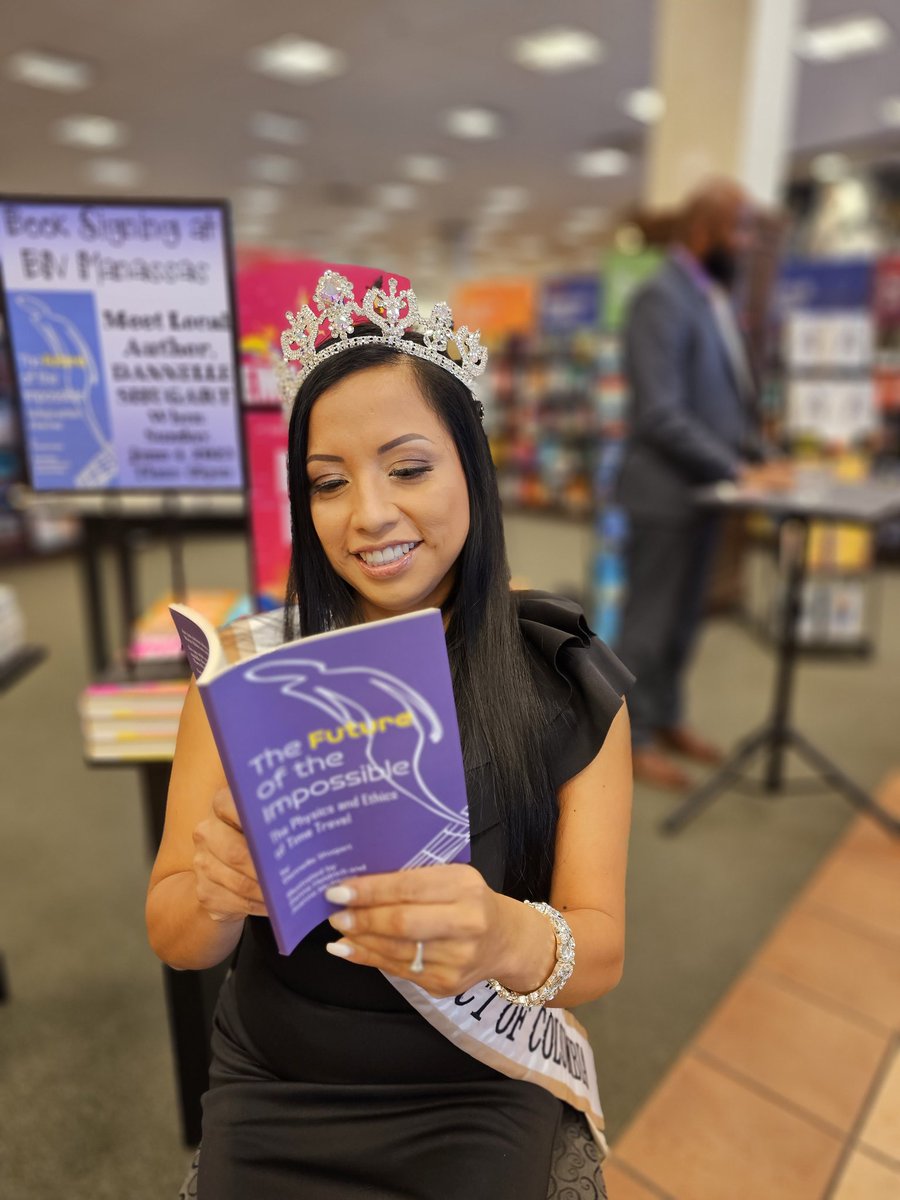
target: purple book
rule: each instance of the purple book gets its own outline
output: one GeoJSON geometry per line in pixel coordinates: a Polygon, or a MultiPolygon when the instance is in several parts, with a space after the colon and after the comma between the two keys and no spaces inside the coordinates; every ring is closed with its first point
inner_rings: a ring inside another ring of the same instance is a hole
{"type": "Polygon", "coordinates": [[[287,954],[335,908],[324,899],[323,891],[343,877],[469,860],[469,823],[462,757],[441,613],[433,609],[287,642],[229,665],[217,631],[204,617],[184,605],[172,605],[171,612],[197,682],[258,875],[280,953],[287,954]]]}

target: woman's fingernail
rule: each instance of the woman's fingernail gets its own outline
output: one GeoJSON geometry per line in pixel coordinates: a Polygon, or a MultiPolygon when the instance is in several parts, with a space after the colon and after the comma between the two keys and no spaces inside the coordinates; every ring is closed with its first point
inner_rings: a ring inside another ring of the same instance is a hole
{"type": "Polygon", "coordinates": [[[326,951],[333,955],[342,958],[347,958],[353,955],[354,951],[353,946],[345,940],[335,941],[337,942],[326,943],[326,951]]]}
{"type": "Polygon", "coordinates": [[[353,914],[347,911],[342,911],[332,915],[329,919],[330,924],[335,928],[344,932],[350,931],[353,927],[354,923],[354,919],[353,914]]]}
{"type": "Polygon", "coordinates": [[[356,893],[354,889],[344,885],[337,885],[327,889],[324,894],[326,899],[330,902],[341,905],[349,903],[355,899],[356,893]]]}

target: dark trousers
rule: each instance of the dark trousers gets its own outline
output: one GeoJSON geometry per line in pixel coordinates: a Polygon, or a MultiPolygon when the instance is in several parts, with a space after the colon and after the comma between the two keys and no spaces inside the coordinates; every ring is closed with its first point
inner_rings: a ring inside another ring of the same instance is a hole
{"type": "Polygon", "coordinates": [[[683,679],[702,617],[720,523],[716,515],[702,514],[683,521],[662,521],[632,516],[626,552],[627,594],[616,650],[619,657],[637,678],[628,696],[634,747],[648,745],[657,730],[677,727],[683,717],[683,679]]]}

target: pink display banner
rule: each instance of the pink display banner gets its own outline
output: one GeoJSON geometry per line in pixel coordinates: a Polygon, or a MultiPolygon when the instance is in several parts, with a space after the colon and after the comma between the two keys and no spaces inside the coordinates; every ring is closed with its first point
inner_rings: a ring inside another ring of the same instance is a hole
{"type": "Polygon", "coordinates": [[[409,280],[404,276],[372,267],[333,263],[319,260],[264,257],[250,257],[245,253],[239,256],[238,275],[238,311],[241,363],[244,385],[243,391],[245,403],[252,407],[281,404],[281,398],[273,365],[281,356],[281,333],[286,325],[285,311],[296,311],[311,302],[318,280],[326,269],[333,269],[348,278],[353,285],[357,300],[361,301],[366,290],[382,279],[385,288],[389,278],[397,278],[399,290],[409,288],[409,280]]]}

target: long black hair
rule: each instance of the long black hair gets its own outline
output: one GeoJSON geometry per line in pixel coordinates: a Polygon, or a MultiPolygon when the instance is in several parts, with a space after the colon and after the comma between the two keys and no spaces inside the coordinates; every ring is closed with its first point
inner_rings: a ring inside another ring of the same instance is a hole
{"type": "MultiPolygon", "coordinates": [[[[557,811],[543,748],[546,719],[518,622],[506,554],[501,505],[489,447],[470,391],[446,369],[385,344],[370,343],[335,355],[321,363],[301,384],[291,413],[288,444],[288,476],[292,533],[292,550],[286,602],[286,636],[305,636],[361,621],[357,593],[331,568],[313,525],[306,465],[310,414],[317,398],[347,376],[376,366],[393,365],[412,370],[423,397],[453,440],[467,481],[471,526],[457,562],[454,587],[444,606],[447,642],[463,751],[466,767],[491,761],[497,806],[506,834],[505,891],[522,899],[548,899],[557,811]]],[[[354,336],[378,331],[360,325],[354,336]]]]}

